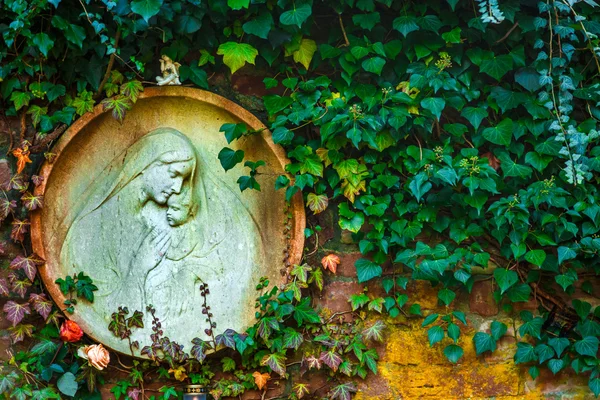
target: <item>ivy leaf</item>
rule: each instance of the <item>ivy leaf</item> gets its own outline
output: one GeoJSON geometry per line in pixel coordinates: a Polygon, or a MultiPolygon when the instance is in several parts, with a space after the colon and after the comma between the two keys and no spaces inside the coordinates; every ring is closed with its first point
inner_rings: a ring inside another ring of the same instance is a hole
{"type": "Polygon", "coordinates": [[[504,336],[507,331],[507,327],[504,323],[497,321],[493,321],[490,328],[492,337],[495,341],[499,340],[502,336],[504,336]]]}
{"type": "Polygon", "coordinates": [[[370,260],[362,258],[355,262],[355,265],[357,272],[359,284],[365,282],[377,277],[381,276],[382,272],[382,269],[380,265],[370,260]]]}
{"type": "Polygon", "coordinates": [[[318,195],[314,193],[308,193],[306,205],[311,209],[315,215],[319,213],[324,211],[327,207],[329,202],[327,194],[318,195]]]}
{"type": "Polygon", "coordinates": [[[77,114],[81,116],[88,112],[94,111],[93,110],[95,102],[93,98],[93,92],[83,91],[76,97],[70,105],[75,108],[77,114]]]}
{"type": "Polygon", "coordinates": [[[483,130],[483,137],[494,144],[507,146],[511,143],[513,128],[513,121],[509,118],[504,118],[499,124],[494,127],[490,127],[483,130]]]}
{"type": "Polygon", "coordinates": [[[455,298],[456,297],[456,293],[450,289],[444,288],[438,292],[438,297],[446,306],[450,305],[455,298]]]}
{"type": "Polygon", "coordinates": [[[11,322],[13,327],[19,323],[24,318],[25,314],[31,314],[31,311],[27,303],[19,304],[13,301],[7,301],[3,307],[3,311],[7,313],[6,318],[11,322]]]}
{"type": "Polygon", "coordinates": [[[236,346],[235,342],[234,337],[237,333],[231,329],[227,329],[223,334],[220,334],[215,337],[215,341],[217,346],[224,346],[229,348],[235,350],[236,346]]]}
{"type": "Polygon", "coordinates": [[[193,345],[190,351],[190,355],[200,363],[202,364],[206,357],[206,350],[210,348],[210,345],[206,342],[198,338],[191,339],[193,345]]]}
{"type": "Polygon", "coordinates": [[[47,298],[45,294],[41,294],[31,293],[28,301],[32,304],[34,310],[40,314],[46,321],[52,309],[52,302],[47,298]]]}
{"type": "Polygon", "coordinates": [[[444,99],[440,98],[427,98],[422,100],[420,104],[424,109],[428,110],[439,120],[441,116],[442,111],[444,108],[446,103],[444,99]]]}
{"type": "Polygon", "coordinates": [[[320,323],[321,321],[319,316],[315,310],[310,306],[310,298],[305,296],[300,302],[294,309],[294,318],[297,322],[298,326],[302,325],[305,321],[311,323],[320,323]]]}
{"type": "Polygon", "coordinates": [[[394,19],[393,24],[393,28],[397,30],[401,33],[406,37],[409,33],[420,29],[419,25],[417,25],[415,17],[407,16],[401,16],[394,19]]]}
{"type": "Polygon", "coordinates": [[[293,103],[293,99],[290,97],[284,97],[276,95],[268,95],[263,97],[265,107],[269,114],[269,115],[273,115],[282,110],[286,108],[293,103]]]}
{"type": "Polygon", "coordinates": [[[32,93],[28,92],[15,91],[11,93],[10,99],[14,104],[17,111],[21,109],[23,107],[29,105],[29,103],[32,97],[32,93]]]}
{"type": "Polygon", "coordinates": [[[525,259],[532,264],[533,264],[539,267],[543,264],[546,258],[546,252],[545,254],[544,250],[541,250],[537,249],[539,250],[533,250],[529,251],[525,256],[525,259]]]}
{"type": "Polygon", "coordinates": [[[191,66],[186,66],[184,65],[180,67],[180,77],[182,81],[189,79],[197,86],[205,89],[209,89],[208,82],[208,78],[207,74],[205,70],[196,65],[192,64],[191,66]]]}
{"type": "Polygon", "coordinates": [[[57,386],[60,392],[68,396],[74,396],[78,389],[78,384],[76,378],[74,374],[70,372],[66,372],[59,378],[57,382],[57,386]]]}
{"type": "Polygon", "coordinates": [[[488,113],[485,109],[481,108],[471,107],[465,107],[461,112],[461,116],[468,120],[471,124],[477,131],[483,119],[488,117],[488,113]]]}
{"type": "Polygon", "coordinates": [[[233,168],[238,164],[243,161],[244,157],[244,150],[237,150],[235,151],[229,148],[225,147],[218,153],[218,158],[223,168],[227,171],[233,168]]]}
{"type": "Polygon", "coordinates": [[[302,39],[299,46],[298,50],[294,51],[292,54],[294,61],[301,64],[308,70],[311,61],[317,49],[317,46],[315,41],[311,39],[302,39]]]}
{"type": "Polygon", "coordinates": [[[336,274],[337,266],[341,263],[340,259],[337,255],[332,253],[323,257],[321,260],[321,263],[324,269],[327,270],[329,269],[333,274],[336,274]]]}
{"type": "Polygon", "coordinates": [[[286,357],[279,353],[274,353],[269,355],[265,355],[261,361],[261,365],[270,367],[272,371],[278,373],[281,377],[285,377],[286,371],[286,367],[285,363],[286,357]]]}
{"type": "Polygon", "coordinates": [[[5,297],[9,296],[9,286],[7,280],[4,278],[0,278],[0,296],[4,296],[5,297]]]}
{"type": "Polygon", "coordinates": [[[574,343],[574,347],[578,354],[586,356],[586,355],[592,357],[596,357],[598,352],[599,342],[598,338],[594,336],[587,336],[580,340],[574,343]]]}
{"type": "Polygon", "coordinates": [[[139,0],[131,2],[131,10],[136,13],[142,16],[147,23],[150,18],[157,14],[158,14],[163,3],[163,0],[139,0]]]}
{"type": "Polygon", "coordinates": [[[377,75],[381,75],[382,70],[386,63],[385,59],[384,59],[380,57],[372,57],[367,59],[362,62],[362,67],[365,71],[373,73],[377,75]]]}
{"type": "Polygon", "coordinates": [[[254,377],[254,381],[259,390],[263,390],[267,387],[267,383],[271,378],[270,374],[268,373],[260,373],[259,371],[255,371],[252,375],[254,377]]]}
{"type": "Polygon", "coordinates": [[[548,345],[549,345],[553,348],[556,353],[557,357],[560,357],[562,353],[570,344],[569,340],[566,338],[550,338],[548,341],[548,345]]]}
{"type": "Polygon", "coordinates": [[[450,344],[443,350],[444,354],[451,363],[457,363],[459,359],[463,356],[464,353],[463,348],[455,344],[450,344]]]}
{"type": "Polygon", "coordinates": [[[53,46],[54,42],[47,34],[42,32],[37,34],[33,36],[33,40],[32,41],[38,48],[42,54],[46,57],[48,56],[48,53],[53,46]]]}
{"type": "Polygon", "coordinates": [[[9,373],[3,373],[0,377],[0,394],[8,394],[8,392],[14,388],[16,382],[19,377],[19,376],[16,372],[12,371],[9,373]]]}
{"type": "Polygon", "coordinates": [[[85,29],[78,25],[74,24],[58,15],[54,15],[51,22],[52,26],[62,31],[66,39],[77,46],[81,49],[83,44],[84,39],[86,38],[85,29]]]}
{"type": "MultiPolygon", "coordinates": [[[[600,394],[600,378],[592,378],[590,377],[588,384],[588,385],[590,389],[594,394],[597,398],[600,394]]],[[[1,394],[1,390],[0,392],[1,394]]]]}
{"type": "Polygon", "coordinates": [[[223,56],[223,63],[228,66],[232,74],[239,69],[248,63],[254,65],[254,61],[259,52],[253,46],[246,43],[227,42],[221,44],[217,50],[217,54],[223,56]]]}
{"type": "Polygon", "coordinates": [[[13,259],[10,264],[10,268],[14,270],[19,269],[23,270],[30,281],[34,282],[33,281],[35,278],[37,270],[37,266],[40,266],[44,264],[44,261],[36,255],[33,254],[27,257],[20,255],[13,259]]]}
{"type": "Polygon", "coordinates": [[[492,336],[486,333],[482,332],[478,332],[473,336],[473,341],[475,345],[476,350],[476,354],[479,355],[487,351],[493,352],[496,348],[496,341],[492,337],[492,336]]]}
{"type": "Polygon", "coordinates": [[[136,327],[139,328],[144,328],[143,313],[137,310],[136,310],[131,317],[127,318],[127,327],[130,328],[136,327]]]}
{"type": "Polygon", "coordinates": [[[531,361],[535,361],[537,358],[533,346],[528,343],[520,342],[517,345],[517,350],[514,357],[515,361],[515,364],[526,363],[531,361]]]}
{"type": "Polygon", "coordinates": [[[297,350],[303,342],[303,337],[301,333],[291,328],[286,328],[284,331],[283,343],[283,347],[292,349],[297,350]]]}
{"type": "Polygon", "coordinates": [[[137,80],[132,80],[122,84],[120,87],[120,93],[134,103],[136,102],[141,92],[145,91],[141,82],[137,80]]]}
{"type": "Polygon", "coordinates": [[[280,22],[284,25],[295,25],[299,27],[305,22],[312,13],[312,8],[310,4],[305,3],[298,7],[295,7],[291,10],[283,12],[280,16],[280,22]]]}
{"type": "Polygon", "coordinates": [[[512,69],[513,65],[513,58],[509,55],[502,55],[487,59],[482,61],[480,67],[480,71],[489,75],[499,81],[506,73],[512,69]]]}
{"type": "Polygon", "coordinates": [[[386,327],[385,322],[378,320],[368,328],[364,329],[362,333],[367,340],[374,340],[379,342],[383,342],[383,331],[386,327]]]}
{"type": "Polygon", "coordinates": [[[32,337],[34,327],[30,324],[19,324],[16,326],[8,328],[11,333],[12,342],[15,343],[23,341],[27,337],[32,337]]]}
{"type": "Polygon", "coordinates": [[[343,360],[342,359],[340,355],[336,352],[332,350],[327,351],[321,352],[319,359],[320,360],[325,364],[328,366],[335,372],[337,371],[339,366],[343,360]]]}
{"type": "Polygon", "coordinates": [[[501,268],[494,269],[493,275],[501,290],[501,295],[518,281],[518,274],[514,271],[501,268]]]}
{"type": "Polygon", "coordinates": [[[133,104],[128,98],[121,96],[116,96],[116,97],[104,99],[101,103],[104,111],[108,111],[112,110],[112,116],[118,121],[122,124],[125,117],[127,111],[130,110],[133,104]]]}
{"type": "Polygon", "coordinates": [[[444,331],[442,327],[438,326],[432,326],[428,331],[428,337],[429,343],[431,347],[435,344],[441,341],[444,337],[444,331]]]}
{"type": "Polygon", "coordinates": [[[273,25],[273,19],[271,15],[268,11],[263,11],[254,19],[244,23],[242,27],[245,33],[254,35],[259,37],[263,39],[267,39],[273,25]]]}

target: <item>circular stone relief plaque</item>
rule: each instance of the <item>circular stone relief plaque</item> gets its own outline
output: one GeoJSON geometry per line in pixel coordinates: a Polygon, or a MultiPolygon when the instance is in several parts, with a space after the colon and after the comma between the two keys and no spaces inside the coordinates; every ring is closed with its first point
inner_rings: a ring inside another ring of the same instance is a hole
{"type": "Polygon", "coordinates": [[[189,351],[193,337],[208,339],[205,331],[209,326],[202,313],[203,301],[199,288],[202,283],[208,283],[209,293],[206,298],[216,324],[215,335],[231,328],[240,333],[254,323],[256,286],[262,276],[268,277],[272,286],[286,283],[288,266],[299,262],[303,246],[304,210],[301,197],[297,196],[286,206],[284,190],[274,190],[274,181],[283,171],[287,161],[284,151],[273,143],[263,124],[243,108],[213,93],[182,87],[147,88],[121,124],[99,107],[76,121],[61,138],[53,150],[57,157],[53,163],[44,163],[40,175],[45,178],[36,193],[44,196],[45,207],[31,216],[33,250],[47,261],[39,272],[53,299],[61,307],[65,299],[54,280],[82,272],[89,276],[97,287],[93,302],[79,301],[73,314],[67,314],[91,337],[117,351],[130,353],[128,341],[115,337],[108,329],[112,314],[121,306],[128,308],[130,317],[136,310],[143,312],[144,328],[134,328],[130,340],[139,342],[140,348],[151,343],[151,317],[145,307],[153,304],[165,335],[189,351]],[[265,160],[257,179],[262,189],[240,192],[236,180],[249,171],[240,164],[228,172],[223,171],[217,156],[220,150],[228,145],[220,128],[223,123],[241,123],[263,132],[237,141],[228,147],[243,150],[248,160],[265,160]]]}

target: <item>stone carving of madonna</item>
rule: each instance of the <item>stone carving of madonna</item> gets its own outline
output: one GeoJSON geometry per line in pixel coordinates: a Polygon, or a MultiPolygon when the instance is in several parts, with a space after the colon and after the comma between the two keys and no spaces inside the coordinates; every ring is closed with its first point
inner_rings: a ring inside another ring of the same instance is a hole
{"type": "MultiPolygon", "coordinates": [[[[131,339],[143,346],[150,344],[152,318],[145,308],[152,303],[166,336],[190,351],[193,337],[208,339],[205,330],[209,327],[202,312],[203,299],[198,288],[203,283],[210,285],[207,300],[217,326],[213,331],[216,335],[230,328],[242,333],[255,322],[256,287],[262,276],[278,287],[287,282],[290,268],[301,260],[305,222],[301,194],[296,194],[288,204],[284,190],[276,190],[276,178],[285,173],[286,159],[284,150],[273,143],[264,125],[245,109],[215,94],[192,88],[168,86],[146,88],[122,122],[116,120],[99,105],[73,123],[52,148],[56,158],[43,164],[39,174],[43,179],[33,192],[44,197],[44,207],[31,214],[32,248],[46,263],[38,271],[53,300],[61,307],[67,298],[54,281],[83,271],[98,286],[93,302],[79,301],[72,313],[65,316],[78,323],[92,338],[117,351],[130,353],[128,341],[115,337],[108,328],[112,314],[121,306],[144,313],[144,327],[133,329],[131,339]],[[226,172],[219,163],[218,154],[226,145],[244,151],[248,160],[264,160],[258,179],[262,190],[240,191],[236,181],[247,172],[241,164],[226,172]],[[221,130],[223,124],[242,122],[257,133],[229,145],[221,130]]],[[[134,355],[143,357],[137,349],[134,355]]]]}
{"type": "Polygon", "coordinates": [[[211,282],[209,304],[218,304],[214,319],[219,323],[251,310],[253,302],[240,296],[236,285],[247,280],[254,271],[254,265],[262,262],[255,246],[262,248],[261,237],[247,211],[232,192],[223,188],[216,179],[202,172],[194,146],[184,134],[172,128],[160,128],[146,134],[112,160],[102,172],[90,185],[74,206],[64,222],[69,227],[60,255],[62,266],[72,273],[82,271],[91,277],[99,288],[95,301],[101,310],[107,310],[103,316],[106,322],[118,306],[126,306],[131,310],[144,311],[147,304],[153,304],[165,330],[186,324],[190,340],[209,326],[202,326],[201,303],[198,287],[201,282],[211,282]],[[235,268],[235,281],[225,275],[226,268],[235,268]]]}

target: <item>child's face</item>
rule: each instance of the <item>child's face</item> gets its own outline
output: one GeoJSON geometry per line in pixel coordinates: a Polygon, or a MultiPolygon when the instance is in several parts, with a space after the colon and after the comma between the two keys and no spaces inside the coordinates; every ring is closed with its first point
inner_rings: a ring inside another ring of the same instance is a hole
{"type": "Polygon", "coordinates": [[[188,218],[189,214],[189,206],[184,205],[179,203],[175,203],[171,204],[168,204],[168,209],[166,214],[167,216],[167,220],[170,226],[178,226],[186,222],[188,218]]]}

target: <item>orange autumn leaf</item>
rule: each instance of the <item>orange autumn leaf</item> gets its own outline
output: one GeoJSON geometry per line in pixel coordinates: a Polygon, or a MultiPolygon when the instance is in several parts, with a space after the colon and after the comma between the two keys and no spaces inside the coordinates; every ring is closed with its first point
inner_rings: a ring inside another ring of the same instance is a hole
{"type": "Polygon", "coordinates": [[[13,149],[13,154],[17,159],[17,172],[18,174],[22,172],[25,167],[26,163],[31,163],[32,161],[29,157],[30,152],[29,150],[29,146],[24,144],[23,148],[18,148],[14,150],[13,149]]]}
{"type": "Polygon", "coordinates": [[[321,263],[325,270],[329,269],[332,273],[336,274],[337,267],[340,263],[340,259],[337,255],[333,254],[330,254],[322,258],[321,263]]]}
{"type": "Polygon", "coordinates": [[[257,371],[256,371],[251,375],[253,375],[255,382],[260,391],[267,387],[266,386],[269,379],[270,381],[270,373],[261,373],[257,371]]]}
{"type": "Polygon", "coordinates": [[[182,366],[179,367],[175,369],[169,369],[168,373],[173,373],[175,379],[179,381],[183,381],[188,377],[186,373],[185,368],[182,366]]]}

